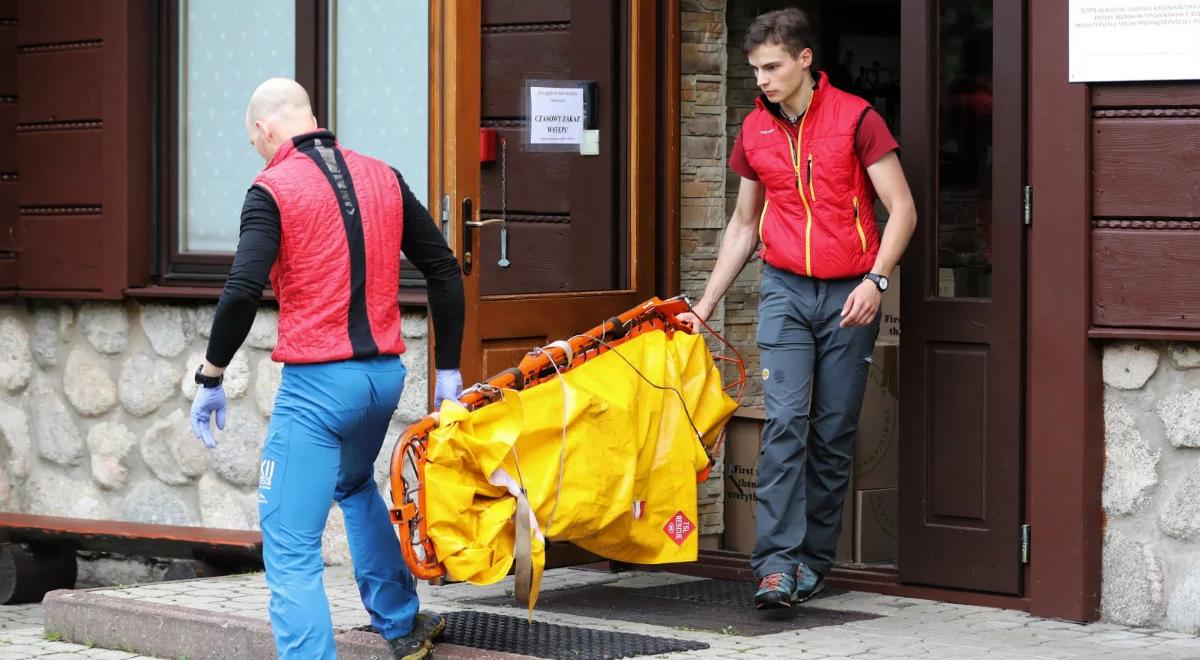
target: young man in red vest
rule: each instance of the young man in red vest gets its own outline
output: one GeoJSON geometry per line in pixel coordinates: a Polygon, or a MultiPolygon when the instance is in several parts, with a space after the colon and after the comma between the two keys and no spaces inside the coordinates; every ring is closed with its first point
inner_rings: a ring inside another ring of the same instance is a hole
{"type": "Polygon", "coordinates": [[[247,111],[246,128],[250,142],[267,163],[246,194],[234,263],[217,306],[205,361],[196,372],[198,387],[191,414],[194,432],[209,448],[216,447],[209,422],[215,413],[218,427],[226,426],[226,398],[221,382],[223,371],[249,333],[268,275],[279,303],[278,340],[272,359],[285,363],[260,462],[259,507],[270,614],[278,658],[334,659],[335,653],[331,616],[323,585],[322,536],[331,503],[337,501],[344,515],[356,581],[373,627],[386,639],[397,659],[425,658],[445,624],[441,617],[419,611],[414,581],[404,563],[388,509],[374,482],[374,464],[403,388],[407,371],[399,356],[405,351],[398,300],[401,252],[426,275],[436,339],[436,403],[461,396],[462,380],[458,370],[464,312],[463,291],[459,266],[428,213],[396,171],[383,162],[341,147],[332,133],[318,128],[306,91],[291,79],[270,79],[256,89],[247,111]]]}
{"type": "Polygon", "coordinates": [[[806,16],[798,8],[763,13],[750,27],[742,44],[761,92],[733,147],[729,166],[742,176],[737,202],[704,293],[686,319],[694,325],[707,318],[761,241],[762,274],[757,332],[766,417],[761,440],[756,515],[757,541],[750,560],[760,581],[754,600],[759,609],[786,607],[816,595],[833,563],[852,462],[855,432],[879,323],[880,299],[915,227],[915,206],[897,156],[897,145],[882,118],[866,101],[832,87],[826,74],[812,71],[812,41],[806,16]],[[877,234],[873,203],[877,194],[890,214],[882,241],[877,234]]]}

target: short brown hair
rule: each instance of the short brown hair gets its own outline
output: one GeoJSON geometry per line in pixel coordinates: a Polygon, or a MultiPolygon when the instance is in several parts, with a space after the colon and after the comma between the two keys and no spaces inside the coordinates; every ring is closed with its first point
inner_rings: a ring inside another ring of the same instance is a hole
{"type": "Polygon", "coordinates": [[[811,35],[810,23],[806,14],[801,9],[793,8],[771,11],[758,16],[749,27],[742,42],[742,50],[745,55],[749,55],[751,51],[765,44],[782,46],[794,59],[806,48],[812,48],[813,42],[811,35]]]}

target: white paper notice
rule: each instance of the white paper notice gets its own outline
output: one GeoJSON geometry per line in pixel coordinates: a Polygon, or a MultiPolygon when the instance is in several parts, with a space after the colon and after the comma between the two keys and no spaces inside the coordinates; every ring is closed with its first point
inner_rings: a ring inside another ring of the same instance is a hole
{"type": "Polygon", "coordinates": [[[530,87],[531,100],[530,107],[530,134],[531,144],[578,145],[583,142],[583,88],[530,87]]]}
{"type": "Polygon", "coordinates": [[[1183,80],[1200,79],[1200,0],[1069,0],[1069,82],[1080,82],[1166,80],[1183,80]]]}

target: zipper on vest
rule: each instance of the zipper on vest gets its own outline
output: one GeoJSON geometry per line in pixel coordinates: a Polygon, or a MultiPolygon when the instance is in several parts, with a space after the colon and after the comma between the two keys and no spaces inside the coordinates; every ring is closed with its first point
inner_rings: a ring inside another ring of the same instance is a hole
{"type": "Polygon", "coordinates": [[[811,150],[808,155],[807,168],[808,181],[809,187],[810,197],[814,202],[816,199],[815,191],[813,181],[813,168],[814,158],[811,150]]]}
{"type": "Polygon", "coordinates": [[[859,200],[857,196],[853,196],[854,218],[857,231],[861,241],[863,254],[867,252],[867,242],[861,220],[859,206],[859,200]]]}
{"type": "Polygon", "coordinates": [[[813,217],[811,207],[803,189],[799,156],[802,151],[802,140],[804,124],[812,109],[816,94],[801,120],[795,145],[794,146],[787,129],[779,120],[772,115],[772,119],[783,129],[782,133],[788,145],[794,170],[797,192],[806,210],[805,251],[805,275],[812,277],[811,254],[811,236],[813,217]]]}
{"type": "Polygon", "coordinates": [[[761,210],[758,226],[758,231],[760,240],[763,244],[765,252],[768,246],[763,236],[763,225],[769,204],[769,200],[764,197],[764,203],[762,211],[761,210]]]}

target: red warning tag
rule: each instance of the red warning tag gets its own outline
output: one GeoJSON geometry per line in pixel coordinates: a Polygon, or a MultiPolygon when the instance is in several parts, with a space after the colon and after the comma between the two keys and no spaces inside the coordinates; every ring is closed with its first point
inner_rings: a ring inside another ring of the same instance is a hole
{"type": "Polygon", "coordinates": [[[664,531],[676,544],[681,546],[695,529],[695,525],[680,511],[673,515],[668,521],[664,527],[664,531]]]}

